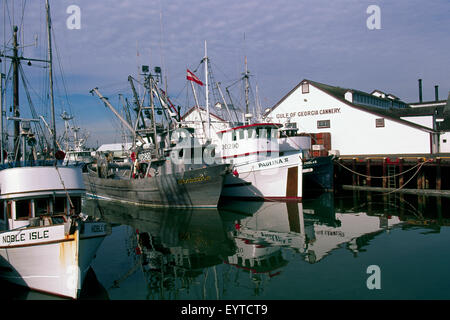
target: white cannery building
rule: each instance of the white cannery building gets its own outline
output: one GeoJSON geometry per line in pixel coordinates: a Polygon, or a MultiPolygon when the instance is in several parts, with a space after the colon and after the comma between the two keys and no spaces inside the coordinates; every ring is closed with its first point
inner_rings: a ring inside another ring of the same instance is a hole
{"type": "Polygon", "coordinates": [[[276,104],[265,113],[264,118],[265,122],[282,123],[280,124],[295,123],[299,133],[329,133],[331,137],[331,144],[330,149],[341,155],[410,154],[425,154],[441,152],[440,147],[444,139],[440,139],[444,132],[440,132],[437,123],[437,116],[444,115],[445,100],[438,113],[431,110],[423,113],[409,112],[411,108],[409,104],[403,102],[393,95],[376,90],[371,93],[329,85],[305,79],[294,88],[276,104]],[[417,115],[421,116],[420,121],[412,121],[417,115]]]}

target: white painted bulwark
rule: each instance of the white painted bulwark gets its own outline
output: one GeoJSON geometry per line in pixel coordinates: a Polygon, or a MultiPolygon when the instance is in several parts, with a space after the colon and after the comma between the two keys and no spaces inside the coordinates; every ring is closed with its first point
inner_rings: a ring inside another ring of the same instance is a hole
{"type": "MultiPolygon", "coordinates": [[[[375,107],[368,108],[355,104],[355,94],[353,90],[330,86],[307,80],[304,80],[288,94],[265,115],[265,121],[284,124],[288,122],[296,122],[300,132],[314,133],[331,132],[331,150],[337,150],[342,155],[387,154],[430,153],[431,149],[430,135],[432,130],[429,126],[429,119],[419,119],[418,124],[398,118],[387,116],[388,111],[380,109],[379,113],[375,107]]],[[[390,103],[390,99],[378,100],[374,102],[390,103]]],[[[368,94],[367,99],[382,99],[368,94]]],[[[401,103],[394,100],[392,103],[401,103]]]]}
{"type": "Polygon", "coordinates": [[[65,193],[65,190],[79,190],[84,192],[85,188],[81,171],[79,168],[69,167],[58,167],[58,170],[53,166],[49,166],[47,167],[24,167],[12,168],[0,171],[1,198],[6,199],[12,196],[16,197],[21,196],[30,196],[51,190],[60,193],[65,193]]]}

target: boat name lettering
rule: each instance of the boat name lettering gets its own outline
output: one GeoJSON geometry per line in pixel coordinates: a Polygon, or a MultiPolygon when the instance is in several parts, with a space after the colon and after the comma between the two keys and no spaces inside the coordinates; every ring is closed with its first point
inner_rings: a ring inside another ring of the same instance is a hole
{"type": "Polygon", "coordinates": [[[281,243],[285,245],[288,244],[292,243],[292,239],[288,238],[286,239],[279,235],[271,233],[266,233],[262,232],[261,235],[261,236],[274,242],[281,243]]]}
{"type": "Polygon", "coordinates": [[[151,152],[142,152],[138,154],[138,159],[141,160],[151,160],[151,154],[152,156],[151,152]]]}
{"type": "Polygon", "coordinates": [[[228,143],[230,144],[226,144],[222,145],[222,149],[232,149],[239,148],[239,143],[228,143]]]}
{"type": "Polygon", "coordinates": [[[209,176],[199,175],[201,176],[193,178],[185,179],[180,179],[177,181],[179,185],[180,184],[187,184],[200,182],[205,181],[207,181],[211,179],[211,177],[209,176]]]}
{"type": "Polygon", "coordinates": [[[99,225],[95,225],[91,226],[91,231],[95,233],[99,232],[103,232],[105,231],[104,226],[103,224],[99,225]]]}
{"type": "Polygon", "coordinates": [[[277,164],[281,164],[286,163],[290,160],[288,158],[280,159],[282,158],[278,159],[277,159],[262,163],[260,163],[258,164],[258,168],[271,166],[277,164]]]}
{"type": "Polygon", "coordinates": [[[285,118],[301,117],[308,116],[314,116],[319,115],[330,114],[341,113],[340,108],[328,108],[326,109],[314,110],[285,113],[276,114],[276,119],[285,118]]]}
{"type": "Polygon", "coordinates": [[[336,236],[345,237],[345,233],[341,231],[332,231],[324,230],[320,230],[315,233],[318,235],[323,235],[332,236],[336,236]]]}
{"type": "Polygon", "coordinates": [[[13,234],[9,235],[4,235],[2,238],[2,242],[5,243],[11,243],[22,242],[28,240],[37,240],[42,239],[49,238],[49,233],[48,235],[49,230],[45,230],[41,231],[35,231],[28,233],[28,238],[26,233],[13,234]]]}

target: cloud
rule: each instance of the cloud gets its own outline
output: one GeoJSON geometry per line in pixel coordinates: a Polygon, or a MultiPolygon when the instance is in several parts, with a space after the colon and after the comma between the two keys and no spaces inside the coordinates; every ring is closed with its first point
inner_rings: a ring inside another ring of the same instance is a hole
{"type": "MultiPolygon", "coordinates": [[[[56,40],[70,93],[87,95],[94,86],[105,87],[113,83],[122,83],[108,92],[116,94],[118,88],[126,88],[128,75],[137,73],[138,65],[161,66],[169,84],[169,94],[178,94],[185,85],[185,67],[196,67],[204,55],[204,40],[208,42],[208,54],[222,81],[239,78],[243,70],[244,55],[248,58],[249,68],[258,84],[261,98],[268,107],[274,104],[304,78],[367,91],[378,88],[395,93],[408,102],[416,98],[416,82],[418,77],[424,77],[424,84],[439,84],[442,92],[450,88],[450,60],[449,55],[450,6],[447,0],[428,2],[416,0],[389,1],[355,0],[330,1],[320,0],[229,0],[225,1],[171,0],[96,1],[80,0],[52,1],[52,14],[56,40]],[[81,30],[68,30],[65,25],[68,16],[65,9],[73,3],[81,8],[81,30]],[[367,30],[367,6],[377,4],[381,10],[381,30],[367,30]]],[[[42,26],[44,13],[41,1],[27,2],[26,37],[33,40],[33,28],[45,40],[45,30],[42,26]]],[[[40,48],[29,52],[45,56],[46,51],[40,48]]],[[[77,110],[82,110],[84,116],[86,106],[80,105],[77,110]]]]}

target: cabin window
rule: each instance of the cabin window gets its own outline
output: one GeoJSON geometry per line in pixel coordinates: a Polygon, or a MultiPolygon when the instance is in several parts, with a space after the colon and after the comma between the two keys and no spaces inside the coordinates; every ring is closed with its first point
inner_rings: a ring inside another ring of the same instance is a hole
{"type": "Polygon", "coordinates": [[[274,129],[270,132],[272,133],[271,136],[273,138],[277,138],[277,129],[274,129]]]}
{"type": "Polygon", "coordinates": [[[4,218],[4,202],[2,199],[0,202],[1,213],[0,214],[0,220],[2,220],[3,222],[4,218]]]}
{"type": "Polygon", "coordinates": [[[303,83],[302,84],[302,94],[304,94],[309,93],[309,83],[305,82],[303,83]]]}
{"type": "Polygon", "coordinates": [[[233,131],[232,134],[232,141],[236,141],[237,139],[237,135],[236,131],[233,131]]]}
{"type": "Polygon", "coordinates": [[[242,139],[240,140],[244,139],[244,130],[240,129],[239,131],[238,129],[239,135],[239,139],[242,139]]]}
{"type": "Polygon", "coordinates": [[[15,206],[16,204],[16,220],[25,220],[31,217],[31,201],[27,200],[17,200],[15,206]]]}
{"type": "Polygon", "coordinates": [[[12,202],[10,201],[8,201],[7,206],[7,218],[10,219],[12,218],[12,202]]]}
{"type": "Polygon", "coordinates": [[[66,197],[56,197],[55,199],[54,197],[53,213],[56,214],[66,213],[66,197]]]}
{"type": "Polygon", "coordinates": [[[74,207],[75,213],[78,214],[81,212],[81,197],[77,196],[78,197],[71,197],[72,204],[74,207]]]}
{"type": "Polygon", "coordinates": [[[249,139],[254,138],[255,130],[256,129],[251,128],[253,129],[248,129],[248,137],[249,139]]]}
{"type": "Polygon", "coordinates": [[[377,120],[376,118],[376,126],[377,128],[381,127],[385,127],[385,122],[384,120],[386,119],[382,118],[378,118],[377,120]]]}
{"type": "Polygon", "coordinates": [[[330,120],[318,120],[317,123],[317,128],[320,129],[326,128],[330,128],[330,120]]]}
{"type": "Polygon", "coordinates": [[[41,198],[39,199],[35,199],[35,216],[45,215],[49,213],[49,199],[47,198],[41,198]]]}

